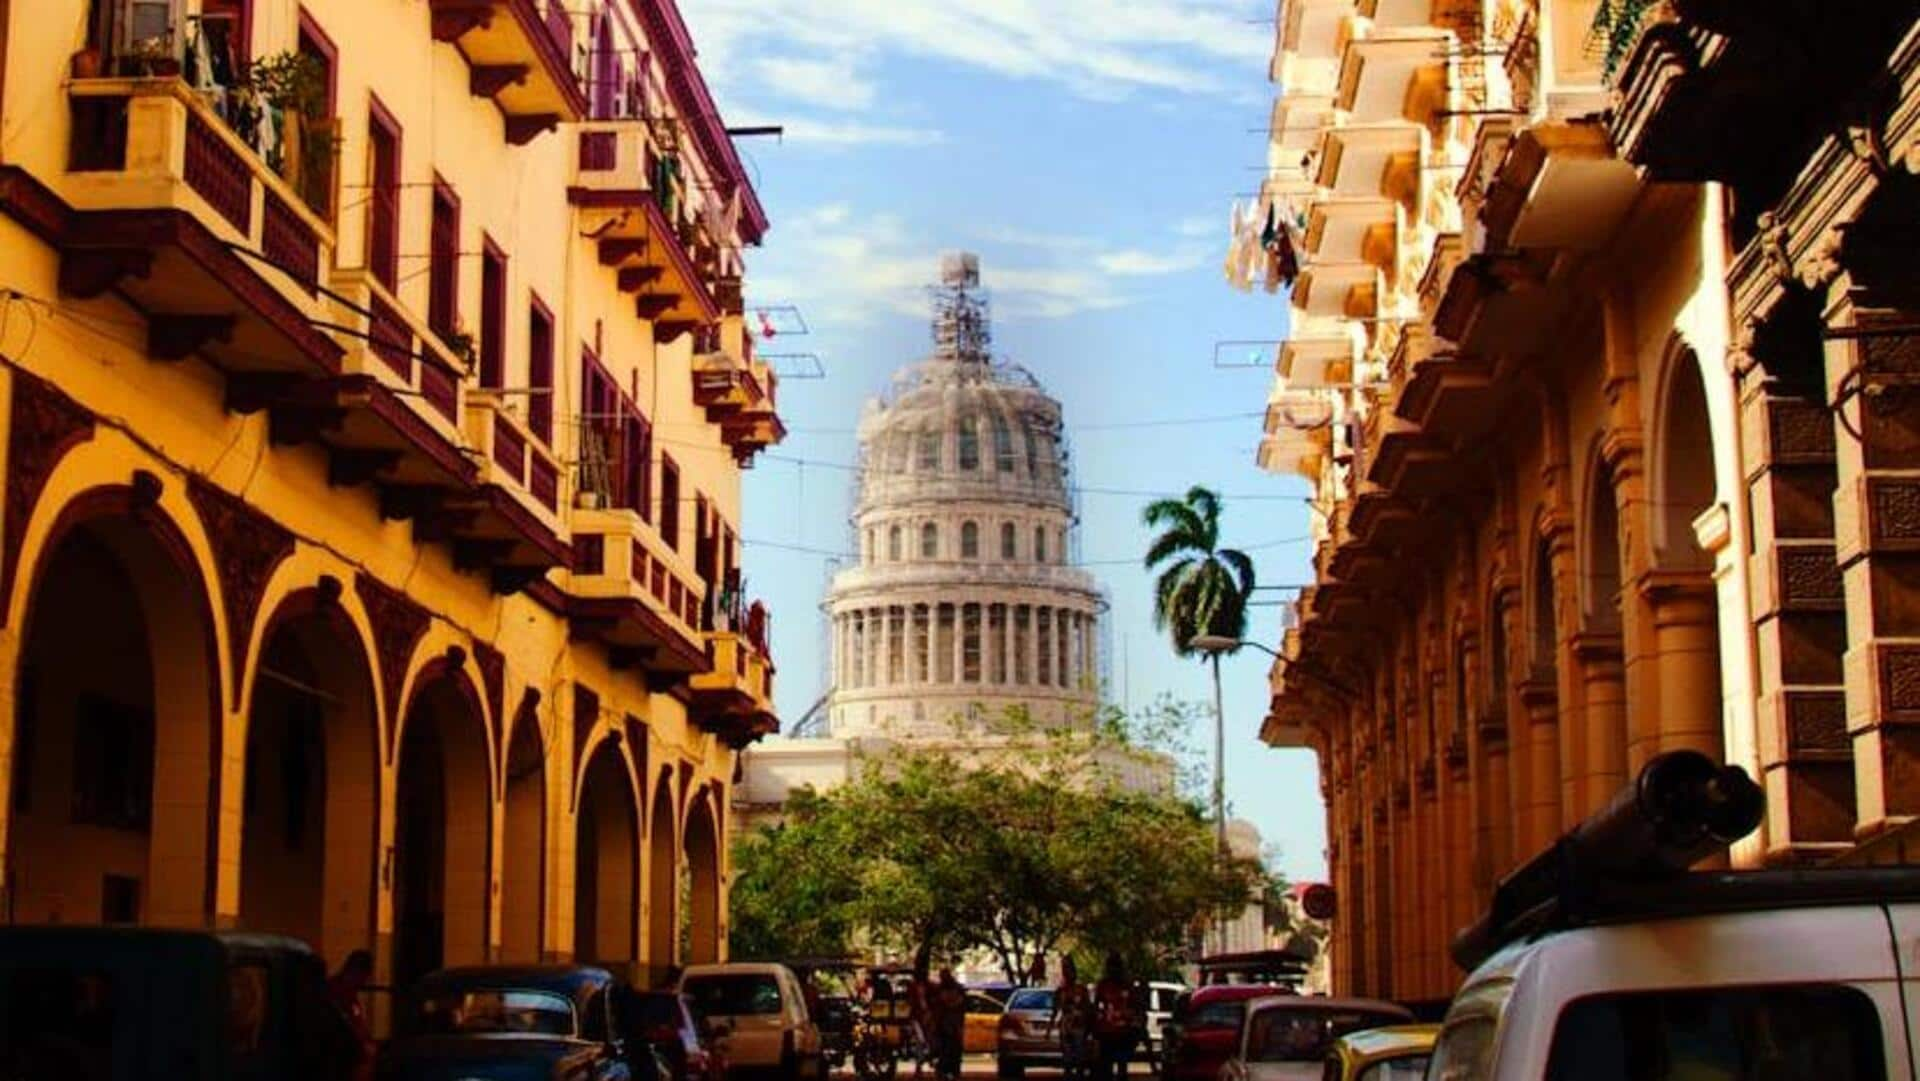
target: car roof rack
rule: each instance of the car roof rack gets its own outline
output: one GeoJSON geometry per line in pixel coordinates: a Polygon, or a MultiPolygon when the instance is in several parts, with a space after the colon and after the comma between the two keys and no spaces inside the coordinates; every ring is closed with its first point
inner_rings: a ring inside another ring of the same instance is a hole
{"type": "Polygon", "coordinates": [[[1739,907],[1775,906],[1783,900],[1735,902],[1734,897],[1793,888],[1805,892],[1814,887],[1786,885],[1786,878],[1807,872],[1747,872],[1698,876],[1687,871],[1695,863],[1726,848],[1758,827],[1766,809],[1763,791],[1739,767],[1723,765],[1696,751],[1674,751],[1655,756],[1613,799],[1546,849],[1510,873],[1496,886],[1487,915],[1455,936],[1450,953],[1460,966],[1470,971],[1511,941],[1575,923],[1678,913],[1661,911],[1661,906],[1689,903],[1699,912],[1716,888],[1723,897],[1717,904],[1739,907]]]}

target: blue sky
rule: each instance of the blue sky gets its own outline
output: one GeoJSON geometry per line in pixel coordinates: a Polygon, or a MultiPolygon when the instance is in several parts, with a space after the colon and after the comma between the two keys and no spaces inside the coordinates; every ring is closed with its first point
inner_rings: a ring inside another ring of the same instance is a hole
{"type": "MultiPolygon", "coordinates": [[[[748,586],[773,608],[780,714],[791,723],[824,691],[824,635],[817,608],[830,570],[828,557],[769,545],[845,551],[853,430],[864,402],[927,347],[924,292],[943,249],[975,249],[995,300],[997,349],[1032,370],[1063,403],[1081,487],[1171,493],[1202,482],[1227,494],[1226,540],[1253,551],[1263,583],[1300,583],[1308,572],[1303,483],[1261,472],[1253,463],[1270,369],[1214,367],[1216,341],[1278,338],[1286,325],[1284,297],[1233,292],[1221,277],[1230,200],[1258,185],[1270,88],[1265,78],[1273,6],[1256,0],[987,0],[967,6],[915,0],[681,0],[709,78],[729,123],[785,123],[788,136],[741,143],[774,224],[763,249],[749,253],[749,305],[797,305],[812,333],[762,343],[765,351],[819,353],[827,378],[782,382],[781,411],[793,433],[749,474],[745,531],[748,586]]],[[[1228,787],[1232,811],[1257,823],[1288,875],[1314,879],[1324,874],[1323,819],[1312,754],[1268,749],[1255,738],[1265,707],[1266,657],[1247,651],[1226,666],[1228,787]]],[[[1079,553],[1109,588],[1113,692],[1140,707],[1161,693],[1202,701],[1211,693],[1202,664],[1177,660],[1151,625],[1149,578],[1136,562],[1148,536],[1138,519],[1146,497],[1085,492],[1079,553]]],[[[1264,642],[1278,639],[1278,608],[1255,609],[1255,632],[1264,642]]]]}

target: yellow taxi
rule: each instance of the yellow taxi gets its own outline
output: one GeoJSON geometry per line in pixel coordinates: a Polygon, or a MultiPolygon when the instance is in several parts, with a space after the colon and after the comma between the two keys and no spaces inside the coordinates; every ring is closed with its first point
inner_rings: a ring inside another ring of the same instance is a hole
{"type": "Polygon", "coordinates": [[[1393,1026],[1353,1032],[1337,1039],[1327,1053],[1322,1081],[1421,1081],[1441,1027],[1437,1023],[1393,1026]]]}

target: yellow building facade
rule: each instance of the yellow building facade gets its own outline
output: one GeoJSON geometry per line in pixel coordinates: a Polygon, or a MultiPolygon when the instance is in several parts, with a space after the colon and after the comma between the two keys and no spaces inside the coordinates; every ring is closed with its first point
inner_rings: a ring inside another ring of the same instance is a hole
{"type": "Polygon", "coordinates": [[[1920,224],[1920,4],[1835,4],[1815,27],[1766,5],[1660,0],[1291,0],[1280,7],[1269,178],[1229,271],[1292,287],[1289,337],[1279,348],[1260,463],[1312,483],[1315,577],[1289,613],[1263,739],[1319,751],[1338,906],[1334,951],[1335,992],[1442,1001],[1459,980],[1446,946],[1483,911],[1499,878],[1599,807],[1656,752],[1693,747],[1743,766],[1767,788],[1767,822],[1731,854],[1736,866],[1907,859],[1920,795],[1913,736],[1910,506],[1913,268],[1892,254],[1920,224]]]}
{"type": "Polygon", "coordinates": [[[740,470],[782,434],[772,371],[754,356],[742,316],[742,250],[768,223],[703,83],[686,29],[670,0],[0,0],[0,390],[6,486],[0,536],[0,911],[8,921],[243,927],[301,936],[334,964],[359,947],[376,952],[379,982],[402,985],[439,964],[577,958],[650,972],[725,955],[728,810],[739,748],[774,728],[764,612],[739,598],[740,470]]]}

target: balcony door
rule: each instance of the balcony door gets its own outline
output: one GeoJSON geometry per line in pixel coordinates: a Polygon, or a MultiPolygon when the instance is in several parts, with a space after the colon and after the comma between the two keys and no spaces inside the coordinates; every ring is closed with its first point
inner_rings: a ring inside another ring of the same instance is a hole
{"type": "Polygon", "coordinates": [[[375,100],[369,116],[369,179],[367,264],[372,275],[391,292],[397,288],[401,134],[399,126],[390,113],[375,100]]]}

